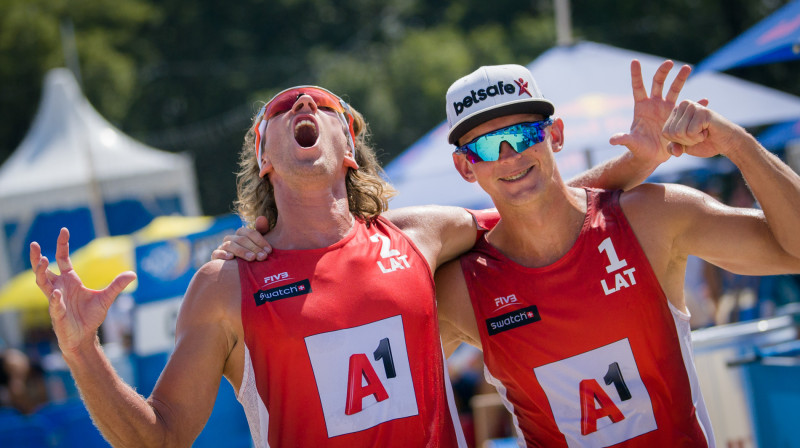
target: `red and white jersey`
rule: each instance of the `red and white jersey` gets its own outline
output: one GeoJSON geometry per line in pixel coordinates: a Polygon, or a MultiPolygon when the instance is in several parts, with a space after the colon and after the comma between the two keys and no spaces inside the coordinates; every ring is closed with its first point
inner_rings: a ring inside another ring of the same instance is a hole
{"type": "Polygon", "coordinates": [[[496,386],[515,422],[519,446],[540,447],[705,447],[714,445],[709,419],[700,391],[692,358],[688,316],[670,305],[647,259],[619,205],[619,192],[588,190],[588,208],[582,230],[573,247],[557,262],[542,268],[526,268],[506,258],[483,238],[461,261],[480,332],[488,381],[496,386]]]}
{"type": "Polygon", "coordinates": [[[368,225],[359,221],[345,238],[330,247],[308,250],[274,250],[265,262],[238,261],[242,291],[242,316],[245,339],[245,370],[238,398],[244,407],[256,447],[450,447],[465,446],[445,367],[438,326],[431,269],[410,239],[387,220],[380,218],[368,225]]]}

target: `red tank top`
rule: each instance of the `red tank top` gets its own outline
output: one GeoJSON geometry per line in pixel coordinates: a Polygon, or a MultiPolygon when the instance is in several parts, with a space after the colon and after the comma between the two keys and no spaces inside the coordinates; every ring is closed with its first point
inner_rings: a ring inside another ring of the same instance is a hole
{"type": "Polygon", "coordinates": [[[446,374],[438,327],[431,270],[411,240],[385,219],[380,218],[368,225],[359,221],[345,238],[330,247],[310,250],[274,250],[265,262],[238,261],[242,291],[242,316],[246,348],[246,370],[239,399],[245,406],[254,440],[265,439],[273,447],[353,447],[358,446],[393,447],[453,447],[463,440],[446,374]],[[248,393],[247,382],[254,379],[255,388],[248,393]],[[257,393],[258,411],[251,405],[257,393]]]}
{"type": "Polygon", "coordinates": [[[460,259],[477,320],[484,354],[487,380],[495,385],[514,417],[520,445],[540,447],[602,447],[707,446],[714,441],[709,428],[703,428],[694,403],[705,412],[698,390],[692,391],[691,378],[696,378],[688,346],[685,363],[681,345],[684,338],[680,337],[668,301],[619,205],[619,192],[588,190],[588,209],[580,235],[572,248],[557,262],[543,268],[526,268],[508,259],[483,238],[472,251],[460,259]]]}

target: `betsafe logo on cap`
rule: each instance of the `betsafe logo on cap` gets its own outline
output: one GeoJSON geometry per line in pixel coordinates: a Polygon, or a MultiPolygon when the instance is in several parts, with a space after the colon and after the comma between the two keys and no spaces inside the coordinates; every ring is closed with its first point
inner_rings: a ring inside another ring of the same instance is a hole
{"type": "Polygon", "coordinates": [[[549,116],[554,113],[553,103],[544,98],[528,69],[522,65],[509,64],[507,65],[484,66],[453,83],[448,90],[446,97],[446,106],[449,129],[448,142],[454,144],[471,129],[489,120],[502,116],[520,113],[532,113],[549,116]]]}

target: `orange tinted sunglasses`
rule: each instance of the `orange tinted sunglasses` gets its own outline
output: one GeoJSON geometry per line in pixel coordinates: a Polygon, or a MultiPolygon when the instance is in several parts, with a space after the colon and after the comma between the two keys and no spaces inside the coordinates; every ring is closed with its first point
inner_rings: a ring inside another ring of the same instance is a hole
{"type": "Polygon", "coordinates": [[[355,136],[353,125],[353,118],[347,103],[338,96],[324,88],[316,86],[296,86],[280,92],[262,107],[256,116],[255,137],[255,151],[258,163],[261,169],[261,144],[267,121],[276,116],[291,110],[302,95],[309,95],[319,108],[326,109],[337,113],[342,123],[349,131],[348,143],[355,152],[354,142],[355,136]]]}

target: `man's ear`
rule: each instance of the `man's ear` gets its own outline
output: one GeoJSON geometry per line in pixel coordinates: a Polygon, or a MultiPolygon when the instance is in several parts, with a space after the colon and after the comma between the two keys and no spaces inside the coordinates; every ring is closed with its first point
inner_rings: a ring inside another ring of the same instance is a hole
{"type": "Polygon", "coordinates": [[[549,134],[550,132],[552,150],[554,153],[562,150],[564,143],[564,124],[562,118],[555,118],[553,124],[549,128],[549,134]]]}
{"type": "Polygon", "coordinates": [[[348,148],[347,152],[345,154],[343,161],[343,166],[347,168],[351,168],[355,170],[359,170],[359,166],[356,160],[352,150],[348,148]]]}
{"type": "Polygon", "coordinates": [[[473,183],[477,181],[473,171],[473,164],[467,160],[466,155],[459,153],[453,153],[452,156],[454,165],[457,170],[463,179],[468,182],[473,183]]]}
{"type": "Polygon", "coordinates": [[[259,176],[260,178],[264,178],[265,176],[273,171],[273,166],[266,155],[265,156],[263,150],[262,153],[262,159],[261,168],[259,172],[259,176]]]}

